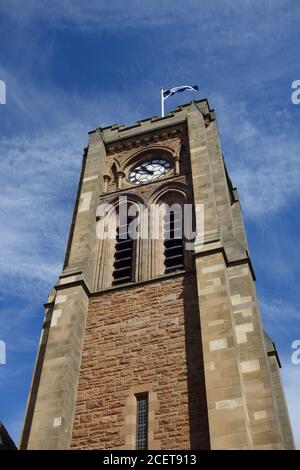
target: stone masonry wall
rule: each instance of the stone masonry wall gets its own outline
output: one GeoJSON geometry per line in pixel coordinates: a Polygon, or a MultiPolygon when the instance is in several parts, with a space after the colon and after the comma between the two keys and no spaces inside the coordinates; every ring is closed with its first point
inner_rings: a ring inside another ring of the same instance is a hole
{"type": "Polygon", "coordinates": [[[149,449],[208,449],[209,440],[198,306],[194,273],[190,273],[121,289],[113,289],[90,300],[84,344],[71,446],[74,449],[135,449],[135,393],[149,392],[149,449]]]}

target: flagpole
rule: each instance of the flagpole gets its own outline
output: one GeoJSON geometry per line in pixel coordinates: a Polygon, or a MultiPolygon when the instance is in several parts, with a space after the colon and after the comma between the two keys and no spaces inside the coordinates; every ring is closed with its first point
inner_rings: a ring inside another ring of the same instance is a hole
{"type": "Polygon", "coordinates": [[[164,117],[164,101],[163,92],[163,88],[161,88],[161,116],[164,117]]]}

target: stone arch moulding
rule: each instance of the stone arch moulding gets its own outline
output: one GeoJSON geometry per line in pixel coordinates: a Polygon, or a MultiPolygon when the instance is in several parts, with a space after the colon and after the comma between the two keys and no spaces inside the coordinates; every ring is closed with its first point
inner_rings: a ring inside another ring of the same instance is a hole
{"type": "Polygon", "coordinates": [[[168,181],[157,188],[151,193],[147,199],[147,206],[157,203],[163,202],[162,200],[164,196],[167,198],[170,192],[175,193],[179,195],[184,198],[186,203],[192,202],[192,197],[191,190],[188,184],[180,181],[168,181]]]}
{"type": "Polygon", "coordinates": [[[141,206],[139,207],[146,206],[147,205],[145,200],[141,195],[136,193],[133,191],[127,191],[117,195],[113,194],[110,198],[109,196],[105,198],[105,203],[109,204],[115,207],[119,206],[119,201],[120,197],[123,198],[127,198],[129,203],[135,204],[141,206]]]}
{"type": "Polygon", "coordinates": [[[163,153],[165,158],[168,159],[173,165],[173,160],[175,157],[175,153],[174,149],[168,146],[156,145],[151,145],[147,147],[139,150],[138,150],[124,161],[122,165],[122,169],[126,174],[126,172],[130,166],[131,168],[131,166],[139,161],[145,156],[157,153],[163,153]]]}

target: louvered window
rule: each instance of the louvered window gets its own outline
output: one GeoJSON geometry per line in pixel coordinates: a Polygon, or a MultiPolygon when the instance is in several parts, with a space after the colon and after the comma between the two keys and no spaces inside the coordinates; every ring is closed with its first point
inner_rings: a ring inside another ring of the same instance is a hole
{"type": "Polygon", "coordinates": [[[133,274],[133,255],[134,241],[132,237],[129,232],[129,225],[133,218],[128,218],[124,225],[118,225],[117,229],[115,250],[114,261],[113,282],[113,286],[133,281],[132,280],[133,274]]]}
{"type": "Polygon", "coordinates": [[[184,247],[182,229],[182,220],[181,213],[180,209],[178,210],[171,211],[164,216],[164,234],[165,238],[164,242],[165,268],[165,273],[169,273],[175,271],[184,269],[184,247]]]}

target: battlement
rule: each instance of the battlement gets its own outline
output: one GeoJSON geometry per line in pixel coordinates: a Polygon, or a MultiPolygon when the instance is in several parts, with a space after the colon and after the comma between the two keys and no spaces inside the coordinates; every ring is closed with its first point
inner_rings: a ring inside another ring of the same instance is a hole
{"type": "Polygon", "coordinates": [[[97,131],[100,132],[105,143],[109,143],[115,141],[150,131],[156,130],[177,124],[185,121],[187,112],[193,103],[198,107],[200,111],[204,116],[209,117],[209,120],[215,120],[215,115],[214,110],[210,108],[207,99],[203,99],[199,100],[194,100],[176,107],[175,110],[171,111],[165,116],[153,116],[136,121],[134,124],[126,126],[127,125],[115,123],[109,126],[104,127],[100,127],[89,132],[90,135],[97,131]]]}

